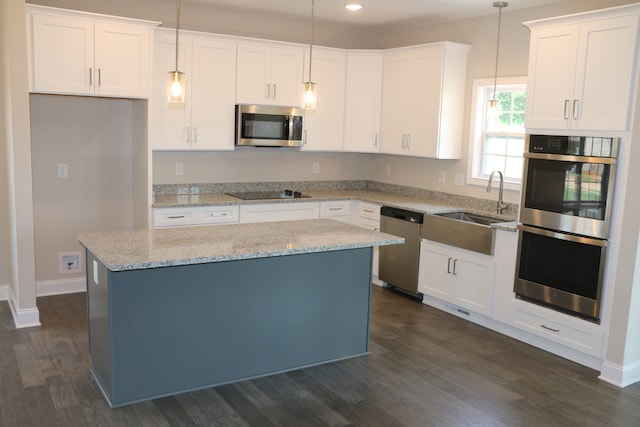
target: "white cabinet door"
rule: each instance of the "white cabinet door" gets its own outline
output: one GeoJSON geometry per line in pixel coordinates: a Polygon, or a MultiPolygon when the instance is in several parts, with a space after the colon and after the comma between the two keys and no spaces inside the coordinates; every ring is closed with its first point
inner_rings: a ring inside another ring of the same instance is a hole
{"type": "Polygon", "coordinates": [[[301,91],[303,79],[304,52],[302,48],[283,46],[272,44],[262,44],[239,43],[238,50],[237,85],[236,97],[237,103],[250,104],[261,104],[291,106],[301,106],[301,91]]]}
{"type": "Polygon", "coordinates": [[[495,272],[495,263],[492,257],[473,253],[422,239],[420,262],[418,291],[477,313],[487,316],[491,316],[493,307],[495,272]]]}
{"type": "Polygon", "coordinates": [[[109,17],[98,19],[89,14],[52,8],[28,5],[30,32],[31,30],[30,57],[31,92],[78,95],[141,98],[149,97],[150,34],[151,27],[157,25],[148,21],[135,21],[127,18],[109,17]]]}
{"type": "Polygon", "coordinates": [[[137,26],[95,22],[95,31],[95,94],[102,96],[128,96],[142,98],[148,97],[149,89],[149,48],[150,32],[148,28],[141,28],[137,26]]]}
{"type": "Polygon", "coordinates": [[[94,39],[94,30],[93,21],[87,20],[35,14],[32,17],[32,85],[31,90],[35,92],[88,95],[93,95],[94,39]]]}
{"type": "Polygon", "coordinates": [[[186,101],[184,107],[169,106],[166,93],[166,84],[168,72],[175,69],[175,33],[160,28],[155,34],[154,51],[154,65],[151,97],[149,101],[150,119],[150,140],[154,150],[234,150],[234,123],[236,44],[232,42],[202,35],[194,36],[186,31],[181,34],[179,50],[179,68],[186,74],[187,86],[186,101]]]}
{"type": "Polygon", "coordinates": [[[576,22],[569,24],[564,19],[562,25],[555,24],[553,19],[530,23],[531,33],[526,114],[526,127],[531,128],[621,131],[626,130],[628,126],[630,105],[635,74],[635,64],[638,24],[637,10],[634,14],[595,20],[593,16],[576,18],[576,22]]]}
{"type": "Polygon", "coordinates": [[[383,55],[382,51],[348,51],[347,56],[345,115],[344,151],[374,153],[379,151],[381,103],[382,97],[383,55]]]}
{"type": "Polygon", "coordinates": [[[312,81],[318,84],[318,97],[316,110],[305,110],[304,124],[306,135],[302,151],[341,151],[343,146],[344,114],[345,88],[346,56],[343,50],[317,48],[313,50],[312,81]]]}
{"type": "Polygon", "coordinates": [[[385,54],[384,65],[382,115],[382,137],[380,151],[384,153],[444,159],[453,159],[460,158],[467,53],[470,46],[454,43],[444,42],[408,48],[395,49],[385,54]]]}
{"type": "Polygon", "coordinates": [[[148,108],[149,112],[149,128],[150,136],[149,140],[154,150],[187,150],[191,148],[190,133],[191,108],[190,104],[192,88],[190,82],[192,75],[192,71],[190,67],[192,54],[190,39],[185,34],[180,40],[178,50],[179,56],[178,60],[180,71],[185,72],[187,81],[186,90],[186,102],[184,108],[178,108],[174,106],[169,106],[167,96],[167,85],[168,73],[175,69],[175,32],[163,29],[156,29],[154,36],[154,47],[151,91],[148,108]]]}
{"type": "Polygon", "coordinates": [[[232,42],[201,38],[194,38],[192,46],[192,84],[190,105],[191,117],[191,148],[199,150],[234,150],[234,144],[236,61],[236,44],[232,42]]]}

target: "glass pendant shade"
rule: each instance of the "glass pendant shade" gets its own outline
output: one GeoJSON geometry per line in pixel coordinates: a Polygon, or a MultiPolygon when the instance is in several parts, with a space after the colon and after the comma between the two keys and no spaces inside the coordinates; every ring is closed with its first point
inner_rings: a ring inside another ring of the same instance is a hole
{"type": "Polygon", "coordinates": [[[317,105],[317,84],[310,81],[303,83],[304,89],[303,108],[306,109],[312,109],[310,110],[316,109],[317,105]]]}
{"type": "Polygon", "coordinates": [[[185,101],[186,88],[186,84],[185,73],[178,71],[172,71],[168,73],[167,87],[168,101],[170,105],[184,105],[185,101]]]}

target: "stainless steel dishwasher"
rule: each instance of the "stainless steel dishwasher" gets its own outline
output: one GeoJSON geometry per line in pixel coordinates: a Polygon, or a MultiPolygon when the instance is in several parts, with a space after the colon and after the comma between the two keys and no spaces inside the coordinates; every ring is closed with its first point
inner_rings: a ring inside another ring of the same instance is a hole
{"type": "Polygon", "coordinates": [[[423,295],[418,292],[418,274],[421,228],[425,214],[417,212],[386,206],[382,206],[380,213],[380,228],[382,232],[405,238],[405,243],[401,245],[381,246],[379,250],[379,279],[404,292],[421,299],[423,295]]]}

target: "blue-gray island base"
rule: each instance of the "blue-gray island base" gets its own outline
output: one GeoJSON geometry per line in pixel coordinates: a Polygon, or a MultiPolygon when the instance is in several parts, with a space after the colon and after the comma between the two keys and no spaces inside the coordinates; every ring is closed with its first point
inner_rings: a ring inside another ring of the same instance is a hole
{"type": "MultiPolygon", "coordinates": [[[[367,354],[370,310],[372,247],[333,250],[152,268],[111,271],[91,248],[90,235],[80,236],[87,249],[89,340],[93,375],[110,405],[116,407],[175,394],[367,354]]],[[[401,243],[399,239],[378,233],[376,238],[387,236],[386,244],[401,243]]],[[[282,223],[261,226],[282,227],[282,223]]]]}

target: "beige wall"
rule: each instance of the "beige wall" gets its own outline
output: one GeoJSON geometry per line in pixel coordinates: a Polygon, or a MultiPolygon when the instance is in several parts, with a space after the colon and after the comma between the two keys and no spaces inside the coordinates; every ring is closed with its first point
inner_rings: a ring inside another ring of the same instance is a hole
{"type": "Polygon", "coordinates": [[[0,286],[8,285],[10,281],[10,231],[9,208],[8,204],[9,196],[9,184],[8,159],[7,155],[9,135],[8,118],[10,107],[8,90],[10,85],[9,76],[8,47],[4,41],[7,40],[7,27],[8,12],[3,1],[0,5],[0,286]]]}
{"type": "Polygon", "coordinates": [[[69,274],[59,274],[59,252],[82,252],[77,236],[81,232],[104,231],[134,228],[135,206],[146,206],[144,198],[137,198],[141,171],[146,171],[146,167],[136,154],[147,149],[144,140],[136,139],[143,135],[138,128],[146,126],[145,117],[139,118],[136,103],[142,103],[145,107],[147,102],[118,99],[40,95],[31,95],[31,123],[36,265],[36,278],[38,282],[69,279],[69,274]],[[68,164],[68,178],[58,178],[58,163],[68,164]]]}
{"type": "Polygon", "coordinates": [[[9,301],[16,325],[20,327],[38,325],[39,319],[35,296],[35,261],[33,243],[33,219],[29,115],[27,71],[25,6],[23,0],[3,0],[0,4],[0,56],[2,56],[0,82],[3,106],[0,110],[0,123],[2,123],[2,148],[5,161],[0,168],[3,178],[4,189],[0,191],[6,198],[0,202],[4,206],[2,215],[6,215],[8,220],[0,229],[0,237],[3,241],[3,252],[7,249],[5,245],[9,245],[8,258],[2,265],[7,269],[0,273],[3,281],[8,279],[9,301]]]}

